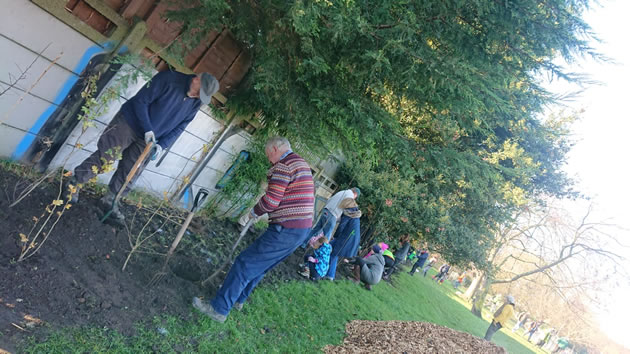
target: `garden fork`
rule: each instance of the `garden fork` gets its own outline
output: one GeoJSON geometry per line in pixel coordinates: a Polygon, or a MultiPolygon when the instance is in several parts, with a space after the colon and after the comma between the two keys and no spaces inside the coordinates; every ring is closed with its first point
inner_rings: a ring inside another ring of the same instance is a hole
{"type": "Polygon", "coordinates": [[[197,193],[190,211],[187,217],[182,225],[171,246],[167,254],[164,264],[162,268],[152,279],[149,283],[149,286],[153,286],[158,284],[163,278],[167,273],[167,269],[168,263],[174,252],[181,240],[193,218],[197,209],[205,200],[209,194],[208,189],[201,188],[197,193]]]}

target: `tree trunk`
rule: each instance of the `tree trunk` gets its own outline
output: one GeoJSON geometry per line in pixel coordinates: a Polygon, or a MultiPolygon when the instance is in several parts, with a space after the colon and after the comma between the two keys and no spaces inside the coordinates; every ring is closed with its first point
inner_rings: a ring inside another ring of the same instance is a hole
{"type": "Polygon", "coordinates": [[[483,273],[479,272],[477,276],[472,281],[470,286],[469,286],[463,296],[467,299],[471,299],[476,291],[480,284],[480,282],[483,276],[483,273]]]}
{"type": "Polygon", "coordinates": [[[490,289],[491,282],[491,278],[484,274],[482,283],[484,284],[478,288],[473,297],[473,303],[471,311],[474,315],[481,318],[481,312],[487,295],[490,289]]]}

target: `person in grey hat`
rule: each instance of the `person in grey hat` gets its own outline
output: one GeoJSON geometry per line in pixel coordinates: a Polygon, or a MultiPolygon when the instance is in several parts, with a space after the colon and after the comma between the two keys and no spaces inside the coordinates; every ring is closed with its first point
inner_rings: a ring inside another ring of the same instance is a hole
{"type": "MultiPolygon", "coordinates": [[[[202,104],[209,104],[212,96],[219,90],[219,83],[215,77],[208,73],[194,74],[186,74],[174,71],[167,70],[157,74],[123,105],[99,139],[97,145],[98,149],[89,157],[74,169],[73,177],[66,183],[66,189],[71,195],[71,202],[76,204],[80,187],[98,174],[108,172],[116,160],[120,159],[118,166],[109,183],[109,190],[99,203],[106,211],[110,209],[115,195],[121,189],[128,174],[148,143],[155,144],[151,160],[156,160],[164,150],[171,146],[194,118],[202,104]]],[[[122,194],[126,194],[149,161],[148,158],[135,174],[134,178],[122,194]]],[[[115,207],[111,215],[118,220],[124,219],[124,215],[115,207]]]]}

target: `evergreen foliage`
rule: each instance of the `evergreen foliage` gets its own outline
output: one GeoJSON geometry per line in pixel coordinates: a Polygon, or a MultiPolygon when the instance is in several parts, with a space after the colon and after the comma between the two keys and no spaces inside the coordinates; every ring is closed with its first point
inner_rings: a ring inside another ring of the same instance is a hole
{"type": "Polygon", "coordinates": [[[570,179],[560,170],[570,145],[566,133],[570,118],[540,118],[544,109],[557,100],[538,84],[542,75],[578,81],[580,77],[566,72],[553,61],[559,56],[569,61],[580,55],[598,56],[588,44],[594,38],[580,16],[588,6],[588,0],[448,1],[350,1],[273,1],[203,0],[197,6],[169,13],[171,19],[183,23],[188,43],[193,44],[208,31],[226,26],[244,43],[254,57],[253,66],[235,96],[228,103],[241,112],[263,111],[268,122],[284,135],[323,155],[341,148],[346,158],[343,174],[364,191],[359,201],[369,224],[378,227],[379,232],[392,238],[405,234],[428,241],[437,250],[456,263],[474,262],[482,266],[493,241],[494,227],[508,219],[514,207],[544,195],[575,196],[570,179]]]}

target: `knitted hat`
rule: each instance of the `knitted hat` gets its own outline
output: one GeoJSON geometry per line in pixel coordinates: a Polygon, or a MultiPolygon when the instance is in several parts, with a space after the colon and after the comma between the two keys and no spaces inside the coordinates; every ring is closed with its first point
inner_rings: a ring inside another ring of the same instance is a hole
{"type": "Polygon", "coordinates": [[[381,248],[376,244],[372,246],[372,249],[374,253],[379,253],[381,252],[381,248]]]}
{"type": "Polygon", "coordinates": [[[359,188],[357,187],[352,188],[353,190],[356,194],[356,198],[358,198],[360,196],[361,192],[359,188]]]}

